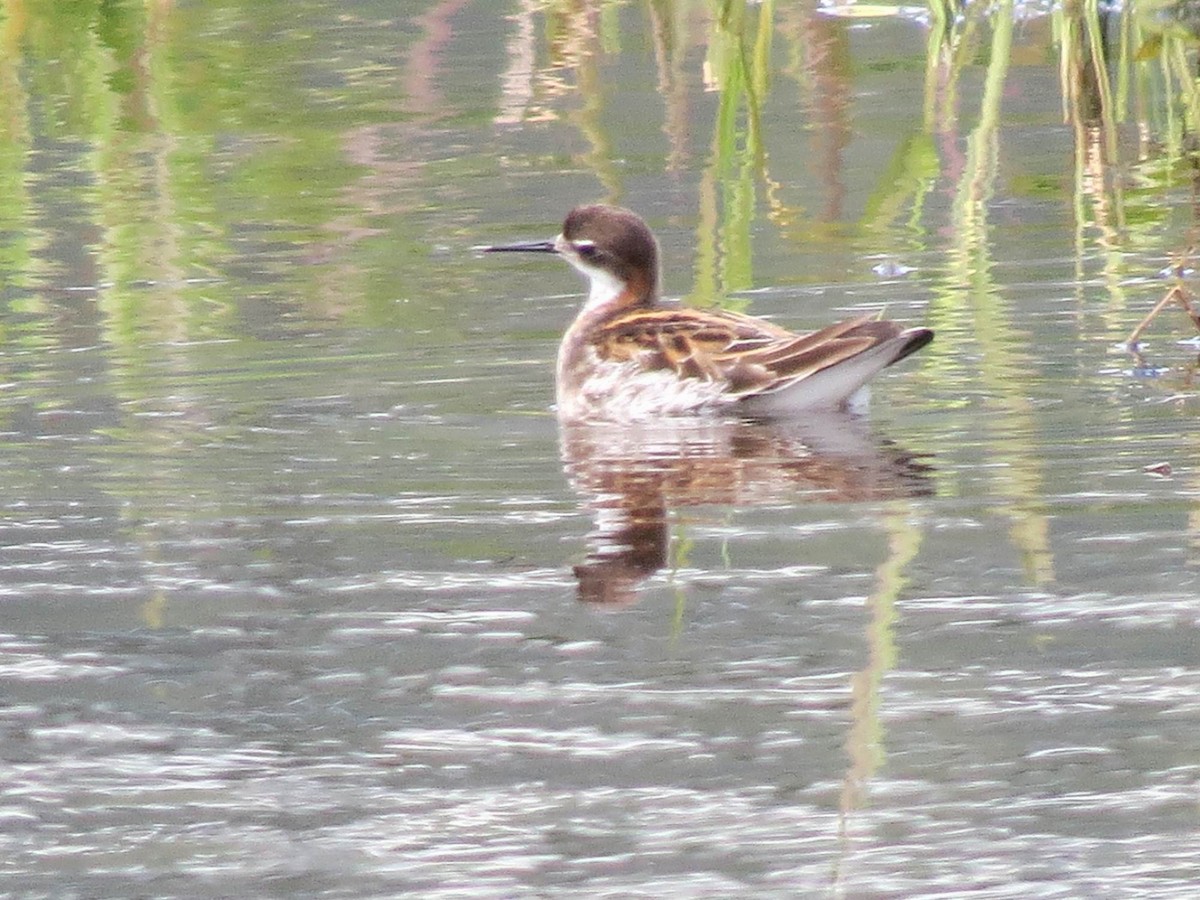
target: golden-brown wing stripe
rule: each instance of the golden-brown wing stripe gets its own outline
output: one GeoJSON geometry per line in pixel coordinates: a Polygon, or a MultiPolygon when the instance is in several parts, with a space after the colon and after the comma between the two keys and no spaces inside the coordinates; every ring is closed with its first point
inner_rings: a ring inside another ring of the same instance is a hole
{"type": "Polygon", "coordinates": [[[899,325],[865,316],[849,319],[800,337],[768,322],[734,313],[672,308],[621,312],[597,328],[591,343],[599,358],[618,361],[635,360],[646,370],[671,370],[683,378],[700,378],[727,383],[732,393],[751,394],[778,387],[782,382],[794,382],[850,358],[900,333],[899,325]]]}

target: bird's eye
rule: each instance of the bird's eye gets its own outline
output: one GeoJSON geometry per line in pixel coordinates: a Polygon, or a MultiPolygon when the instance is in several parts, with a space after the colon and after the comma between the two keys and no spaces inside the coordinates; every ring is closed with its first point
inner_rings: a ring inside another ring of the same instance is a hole
{"type": "Polygon", "coordinates": [[[583,259],[594,259],[598,254],[598,249],[594,243],[590,241],[578,241],[574,245],[576,251],[583,259]]]}

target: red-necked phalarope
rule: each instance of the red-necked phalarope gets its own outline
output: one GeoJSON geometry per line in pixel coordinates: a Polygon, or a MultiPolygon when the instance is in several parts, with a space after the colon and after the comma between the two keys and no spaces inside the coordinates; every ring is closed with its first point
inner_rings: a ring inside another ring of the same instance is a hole
{"type": "Polygon", "coordinates": [[[789,416],[805,410],[841,406],[876,373],[924,347],[934,336],[928,328],[909,328],[868,316],[849,319],[802,336],[764,320],[726,311],[694,309],[665,303],[659,297],[658,241],[642,219],[627,209],[603,205],[585,205],[572,209],[556,239],[485,247],[484,251],[558,253],[591,281],[587,300],[563,338],[558,352],[556,388],[558,415],[565,420],[647,420],[663,416],[731,412],[755,416],[789,416]]]}

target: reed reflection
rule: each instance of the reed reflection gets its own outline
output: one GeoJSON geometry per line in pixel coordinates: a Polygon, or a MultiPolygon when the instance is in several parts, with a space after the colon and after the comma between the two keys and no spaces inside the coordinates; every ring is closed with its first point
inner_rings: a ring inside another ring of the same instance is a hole
{"type": "Polygon", "coordinates": [[[777,502],[870,502],[932,495],[929,463],[872,432],[867,422],[848,413],[830,412],[799,422],[687,419],[619,429],[583,424],[564,424],[559,435],[566,476],[594,518],[585,561],[575,568],[579,601],[616,607],[636,602],[641,583],[667,565],[670,556],[672,511],[707,506],[749,506],[777,502]]]}

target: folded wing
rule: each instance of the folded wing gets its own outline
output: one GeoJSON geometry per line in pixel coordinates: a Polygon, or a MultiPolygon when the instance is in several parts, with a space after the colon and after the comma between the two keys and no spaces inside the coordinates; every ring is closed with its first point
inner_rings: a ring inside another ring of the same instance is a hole
{"type": "Polygon", "coordinates": [[[798,335],[767,322],[733,313],[678,308],[629,311],[615,316],[596,331],[592,345],[600,359],[635,362],[646,371],[671,371],[681,378],[696,378],[722,383],[731,399],[750,401],[748,405],[794,407],[839,403],[878,371],[926,345],[933,336],[927,329],[904,329],[896,323],[865,316],[846,320],[806,335],[798,335]],[[811,390],[803,389],[811,381],[811,390]]]}

